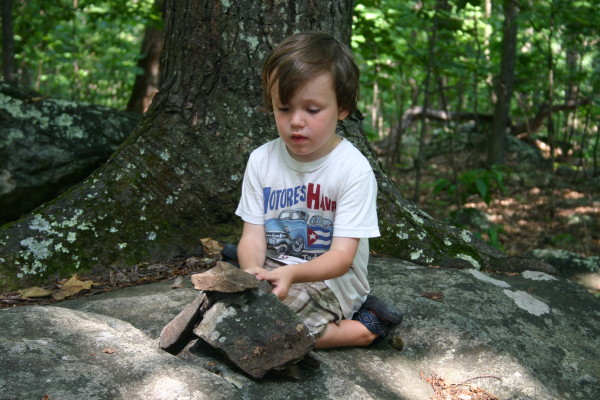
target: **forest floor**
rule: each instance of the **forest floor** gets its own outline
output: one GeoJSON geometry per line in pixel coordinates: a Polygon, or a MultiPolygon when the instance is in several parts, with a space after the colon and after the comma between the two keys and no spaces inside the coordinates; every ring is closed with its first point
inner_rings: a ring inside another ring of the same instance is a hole
{"type": "MultiPolygon", "coordinates": [[[[449,179],[451,175],[447,162],[441,159],[429,161],[427,168],[423,171],[419,207],[436,219],[445,220],[449,218],[457,219],[456,212],[460,209],[470,208],[479,210],[479,215],[484,215],[488,222],[472,221],[464,224],[466,228],[478,234],[488,241],[496,234],[499,247],[506,253],[513,256],[522,256],[534,249],[563,249],[585,257],[600,256],[600,176],[593,179],[584,177],[581,172],[559,170],[553,181],[549,171],[521,166],[509,166],[510,172],[503,175],[505,191],[491,184],[489,205],[483,200],[474,185],[463,185],[464,196],[462,206],[458,206],[460,194],[445,190],[435,193],[435,182],[441,179],[449,179]]],[[[397,174],[395,181],[408,199],[414,200],[415,171],[397,174]]]]}

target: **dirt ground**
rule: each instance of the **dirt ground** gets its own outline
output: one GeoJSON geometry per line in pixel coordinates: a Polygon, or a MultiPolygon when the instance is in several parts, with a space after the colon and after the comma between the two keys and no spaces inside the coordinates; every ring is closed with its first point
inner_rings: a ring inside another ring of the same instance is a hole
{"type": "MultiPolygon", "coordinates": [[[[506,191],[492,190],[490,204],[486,204],[479,195],[469,195],[462,207],[472,207],[484,212],[498,234],[498,240],[503,251],[510,255],[520,256],[531,250],[552,248],[570,251],[587,257],[600,255],[600,177],[593,178],[584,176],[581,172],[558,170],[553,181],[549,171],[522,166],[513,165],[510,172],[505,177],[506,191]]],[[[451,194],[446,191],[434,193],[434,182],[441,178],[449,179],[451,175],[446,163],[442,158],[429,164],[422,176],[421,192],[419,206],[436,219],[444,220],[459,208],[456,194],[451,194]]],[[[398,173],[395,180],[407,198],[413,199],[415,174],[413,170],[405,173],[398,173]]],[[[489,242],[489,231],[480,230],[479,234],[489,242]]],[[[476,226],[467,226],[470,230],[477,231],[476,226]]]]}

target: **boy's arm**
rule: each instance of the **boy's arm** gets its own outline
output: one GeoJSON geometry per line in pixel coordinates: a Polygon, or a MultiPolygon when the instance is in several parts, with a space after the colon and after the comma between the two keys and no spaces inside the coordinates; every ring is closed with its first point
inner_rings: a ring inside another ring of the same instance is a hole
{"type": "Polygon", "coordinates": [[[359,238],[334,237],[330,249],[318,257],[306,263],[292,264],[280,267],[272,271],[263,270],[256,274],[259,279],[268,280],[274,287],[273,292],[281,299],[287,297],[290,286],[295,283],[312,282],[316,282],[334,278],[344,275],[349,269],[354,259],[358,246],[359,238]]]}
{"type": "Polygon", "coordinates": [[[264,225],[253,224],[244,221],[242,236],[238,244],[237,253],[238,251],[238,260],[241,268],[248,272],[256,274],[257,271],[263,270],[266,254],[266,241],[264,225]]]}

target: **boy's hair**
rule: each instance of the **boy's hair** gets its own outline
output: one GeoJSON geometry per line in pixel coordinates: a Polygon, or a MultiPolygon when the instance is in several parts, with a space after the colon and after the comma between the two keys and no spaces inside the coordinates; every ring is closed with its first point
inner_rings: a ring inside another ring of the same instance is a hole
{"type": "Polygon", "coordinates": [[[350,50],[332,36],[326,33],[315,31],[309,31],[292,35],[284,39],[272,52],[263,64],[262,75],[263,99],[265,108],[269,111],[274,110],[270,90],[277,84],[279,100],[286,105],[295,94],[299,90],[311,80],[324,73],[328,73],[331,75],[338,105],[342,109],[348,111],[349,115],[356,111],[359,89],[359,70],[354,61],[350,50]]]}

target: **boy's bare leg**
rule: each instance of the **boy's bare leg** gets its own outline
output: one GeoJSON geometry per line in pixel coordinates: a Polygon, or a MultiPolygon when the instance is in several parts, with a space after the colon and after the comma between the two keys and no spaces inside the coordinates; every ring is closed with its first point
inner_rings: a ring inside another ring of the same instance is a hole
{"type": "Polygon", "coordinates": [[[343,320],[338,324],[333,322],[329,323],[324,335],[317,339],[316,342],[315,348],[319,349],[321,348],[344,347],[366,346],[372,343],[378,336],[367,329],[361,322],[354,320],[343,320]]]}

